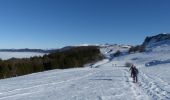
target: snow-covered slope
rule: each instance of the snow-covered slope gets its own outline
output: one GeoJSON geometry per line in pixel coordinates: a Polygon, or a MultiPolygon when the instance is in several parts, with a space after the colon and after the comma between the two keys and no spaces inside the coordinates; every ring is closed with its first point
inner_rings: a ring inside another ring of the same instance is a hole
{"type": "Polygon", "coordinates": [[[117,67],[113,68],[111,64],[108,63],[105,65],[100,66],[100,68],[81,68],[75,69],[59,70],[55,70],[46,72],[38,73],[20,77],[2,80],[0,82],[0,100],[121,100],[126,100],[127,98],[130,100],[134,100],[138,98],[145,98],[145,100],[150,99],[150,97],[144,92],[139,88],[137,84],[133,84],[131,79],[129,76],[128,70],[125,68],[121,68],[117,67]]]}
{"type": "Polygon", "coordinates": [[[96,63],[91,66],[87,66],[83,68],[79,68],[60,70],[55,70],[37,73],[8,79],[0,80],[0,100],[170,100],[170,61],[170,47],[168,46],[164,47],[163,44],[156,46],[149,51],[142,53],[127,54],[128,48],[130,47],[125,46],[125,47],[117,45],[105,45],[101,46],[101,51],[107,58],[96,63]],[[139,70],[139,83],[133,83],[130,75],[129,68],[124,66],[126,62],[130,62],[135,64],[139,70]],[[110,58],[113,53],[119,50],[126,54],[112,59],[110,58]]]}
{"type": "Polygon", "coordinates": [[[152,51],[150,50],[155,51],[160,51],[160,49],[167,50],[169,50],[170,44],[170,33],[161,33],[163,34],[159,34],[155,36],[147,37],[144,42],[143,45],[145,45],[147,50],[148,51],[152,51]]]}
{"type": "Polygon", "coordinates": [[[112,45],[101,45],[101,53],[103,54],[108,58],[112,58],[114,53],[118,51],[119,50],[121,52],[126,54],[131,46],[127,45],[119,45],[116,44],[112,45]]]}

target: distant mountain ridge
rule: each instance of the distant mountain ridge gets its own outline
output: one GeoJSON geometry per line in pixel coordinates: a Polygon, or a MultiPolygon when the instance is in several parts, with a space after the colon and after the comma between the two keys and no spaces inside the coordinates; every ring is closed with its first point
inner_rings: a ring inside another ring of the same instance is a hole
{"type": "Polygon", "coordinates": [[[51,53],[57,51],[59,49],[52,49],[48,50],[40,49],[30,49],[27,48],[23,49],[0,49],[0,52],[31,52],[44,53],[51,53]]]}
{"type": "Polygon", "coordinates": [[[153,44],[164,41],[170,41],[170,33],[162,33],[154,36],[146,37],[143,43],[144,46],[145,44],[145,46],[153,44]]]}
{"type": "MultiPolygon", "coordinates": [[[[66,46],[62,48],[56,49],[31,49],[27,48],[21,49],[0,49],[0,52],[30,52],[43,53],[47,53],[60,52],[70,50],[71,48],[83,46],[96,46],[100,47],[111,46],[118,46],[124,48],[130,48],[133,46],[131,45],[125,45],[111,44],[105,43],[107,44],[83,44],[71,46],[66,46]]],[[[170,47],[170,33],[163,33],[153,36],[147,36],[144,41],[142,45],[143,46],[147,48],[152,48],[162,45],[166,45],[164,46],[169,45],[170,47]]]]}
{"type": "Polygon", "coordinates": [[[21,49],[0,49],[0,52],[30,52],[43,53],[47,53],[60,52],[70,50],[71,48],[78,47],[82,47],[80,46],[65,46],[65,47],[57,49],[31,49],[27,48],[21,49]]]}
{"type": "Polygon", "coordinates": [[[165,50],[163,51],[168,50],[169,50],[170,46],[170,33],[162,33],[154,36],[146,37],[142,45],[143,46],[144,46],[146,51],[154,51],[165,50]]]}

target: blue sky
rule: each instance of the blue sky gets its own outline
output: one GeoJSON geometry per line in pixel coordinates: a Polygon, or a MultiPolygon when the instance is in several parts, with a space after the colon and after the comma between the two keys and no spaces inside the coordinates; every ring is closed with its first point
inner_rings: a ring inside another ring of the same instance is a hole
{"type": "Polygon", "coordinates": [[[146,36],[154,35],[159,33],[166,32],[170,32],[170,0],[0,0],[0,48],[56,48],[65,46],[69,45],[73,45],[87,43],[91,44],[110,43],[127,44],[131,44],[135,45],[137,44],[141,44],[146,36]]]}

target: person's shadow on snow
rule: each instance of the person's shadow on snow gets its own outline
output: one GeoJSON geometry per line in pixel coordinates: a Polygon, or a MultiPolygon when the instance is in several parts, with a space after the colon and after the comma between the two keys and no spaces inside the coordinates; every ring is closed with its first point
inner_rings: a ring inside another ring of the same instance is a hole
{"type": "Polygon", "coordinates": [[[103,81],[122,81],[121,78],[122,80],[123,76],[97,76],[88,80],[93,80],[96,81],[94,80],[103,81]]]}

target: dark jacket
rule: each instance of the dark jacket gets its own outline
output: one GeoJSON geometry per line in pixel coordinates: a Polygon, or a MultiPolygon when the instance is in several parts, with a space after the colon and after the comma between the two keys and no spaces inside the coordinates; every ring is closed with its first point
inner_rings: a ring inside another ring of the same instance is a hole
{"type": "Polygon", "coordinates": [[[131,67],[130,70],[133,75],[137,75],[138,73],[138,69],[135,67],[131,67]]]}

